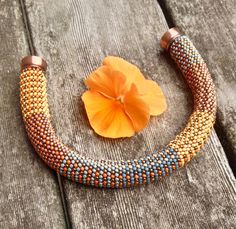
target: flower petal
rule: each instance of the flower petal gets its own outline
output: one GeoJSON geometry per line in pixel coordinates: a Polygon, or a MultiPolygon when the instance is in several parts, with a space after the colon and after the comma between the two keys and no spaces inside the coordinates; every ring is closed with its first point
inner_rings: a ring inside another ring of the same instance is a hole
{"type": "Polygon", "coordinates": [[[105,66],[101,66],[95,71],[85,80],[85,84],[91,89],[96,91],[99,92],[105,96],[112,98],[115,98],[124,93],[125,90],[126,78],[121,72],[115,71],[110,68],[111,67],[105,66]]]}
{"type": "Polygon", "coordinates": [[[141,130],[147,125],[150,118],[149,110],[149,106],[146,103],[138,93],[137,89],[133,83],[130,90],[125,96],[124,101],[125,112],[130,118],[134,127],[135,131],[139,131],[141,130]]]}
{"type": "Polygon", "coordinates": [[[85,107],[89,121],[92,127],[96,133],[102,136],[111,138],[128,137],[132,136],[135,132],[131,121],[124,111],[124,106],[118,101],[107,98],[95,91],[89,90],[82,95],[82,99],[85,105],[85,107]]]}
{"type": "Polygon", "coordinates": [[[108,66],[109,66],[114,70],[121,72],[127,77],[127,81],[126,82],[129,89],[130,89],[131,84],[137,81],[145,79],[143,75],[140,71],[139,68],[123,59],[119,57],[111,56],[107,56],[103,61],[103,65],[108,66]]]}
{"type": "Polygon", "coordinates": [[[149,105],[149,109],[150,115],[159,115],[164,112],[167,108],[167,105],[165,97],[159,85],[155,82],[151,80],[147,80],[143,81],[137,81],[135,85],[136,85],[137,88],[139,93],[144,101],[149,105]]]}

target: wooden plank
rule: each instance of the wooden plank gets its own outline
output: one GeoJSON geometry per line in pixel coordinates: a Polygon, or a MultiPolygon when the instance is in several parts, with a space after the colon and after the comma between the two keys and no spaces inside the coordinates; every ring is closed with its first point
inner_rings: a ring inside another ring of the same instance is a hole
{"type": "Polygon", "coordinates": [[[0,176],[1,186],[0,190],[1,194],[0,203],[0,228],[65,228],[63,210],[61,204],[60,195],[55,177],[36,155],[33,150],[27,138],[21,116],[19,100],[19,84],[20,62],[21,57],[30,53],[29,52],[19,1],[0,1],[0,57],[1,61],[0,68],[0,78],[1,82],[0,91],[0,127],[0,137],[1,171],[0,176]]]}
{"type": "MultiPolygon", "coordinates": [[[[188,89],[179,73],[167,55],[162,52],[159,47],[159,40],[161,36],[168,28],[161,10],[155,0],[131,0],[105,1],[65,0],[51,1],[49,6],[46,0],[34,1],[26,0],[26,4],[34,41],[38,54],[45,57],[49,64],[48,76],[49,100],[53,120],[57,133],[65,143],[79,150],[81,154],[94,158],[123,159],[138,157],[154,150],[157,146],[168,143],[182,128],[191,112],[192,102],[188,89]],[[83,79],[100,64],[103,58],[108,55],[118,55],[139,66],[147,77],[157,81],[163,89],[168,101],[168,109],[162,117],[152,119],[150,125],[142,132],[129,139],[115,140],[104,139],[95,135],[89,126],[80,96],[86,90],[83,79]]],[[[122,190],[101,190],[82,186],[63,179],[72,224],[74,228],[157,228],[210,228],[235,227],[236,199],[235,180],[229,167],[223,150],[215,133],[205,147],[193,161],[186,168],[159,184],[152,184],[146,187],[122,190]]]]}
{"type": "Polygon", "coordinates": [[[183,29],[192,39],[199,48],[209,67],[212,73],[217,90],[218,102],[218,121],[216,127],[217,132],[220,136],[220,138],[230,161],[232,169],[236,175],[236,98],[235,92],[236,92],[236,40],[236,0],[212,0],[208,1],[200,0],[187,1],[175,0],[165,0],[166,5],[170,14],[176,25],[183,29]]]}

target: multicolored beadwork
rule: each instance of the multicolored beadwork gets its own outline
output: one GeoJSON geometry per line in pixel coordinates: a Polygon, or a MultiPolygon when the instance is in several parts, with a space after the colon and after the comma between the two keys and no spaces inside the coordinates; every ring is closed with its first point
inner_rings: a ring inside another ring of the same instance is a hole
{"type": "Polygon", "coordinates": [[[198,52],[189,39],[183,35],[178,35],[171,43],[168,48],[171,56],[180,68],[188,83],[193,93],[194,99],[194,112],[190,117],[186,127],[180,134],[164,148],[145,157],[137,159],[125,161],[95,160],[80,156],[79,153],[63,144],[56,135],[51,123],[48,105],[46,87],[46,78],[43,70],[40,66],[34,65],[28,65],[23,67],[21,75],[20,87],[21,97],[21,105],[23,117],[28,135],[36,151],[43,160],[48,165],[57,172],[73,181],[97,187],[110,188],[121,188],[135,186],[161,180],[163,177],[168,176],[177,170],[192,159],[204,144],[206,140],[209,136],[215,120],[216,106],[216,101],[214,85],[206,65],[198,52]]]}

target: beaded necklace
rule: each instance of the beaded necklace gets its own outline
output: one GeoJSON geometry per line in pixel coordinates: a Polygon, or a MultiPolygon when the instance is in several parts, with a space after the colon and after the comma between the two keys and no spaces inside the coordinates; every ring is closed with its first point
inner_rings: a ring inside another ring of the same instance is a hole
{"type": "Polygon", "coordinates": [[[184,76],[193,94],[194,100],[194,110],[187,123],[186,127],[168,144],[163,149],[138,159],[124,161],[98,160],[83,157],[75,150],[68,147],[62,143],[57,136],[52,125],[49,111],[46,87],[46,80],[45,73],[47,65],[45,61],[41,58],[36,56],[30,56],[23,58],[21,66],[20,89],[21,107],[24,121],[28,135],[36,151],[46,164],[62,175],[73,181],[97,187],[110,188],[122,188],[135,186],[161,180],[164,177],[169,175],[182,167],[192,159],[201,148],[209,136],[213,127],[215,121],[216,107],[216,98],[214,85],[206,64],[190,40],[185,35],[181,34],[177,28],[172,28],[165,33],[161,39],[161,47],[166,50],[177,64],[184,76]]]}

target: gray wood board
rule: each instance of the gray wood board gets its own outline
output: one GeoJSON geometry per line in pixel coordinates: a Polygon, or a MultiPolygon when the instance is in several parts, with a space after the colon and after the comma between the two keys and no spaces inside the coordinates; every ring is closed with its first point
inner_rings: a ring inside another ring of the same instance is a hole
{"type": "Polygon", "coordinates": [[[0,189],[1,194],[0,203],[0,228],[53,228],[64,227],[64,216],[60,198],[60,193],[58,189],[57,181],[49,169],[45,166],[34,152],[27,138],[21,116],[19,97],[19,83],[20,63],[21,57],[29,54],[28,46],[25,34],[20,5],[18,1],[0,1],[0,78],[1,82],[0,91],[0,153],[1,157],[0,164],[1,166],[0,179],[1,184],[0,189]]]}
{"type": "MultiPolygon", "coordinates": [[[[81,154],[94,158],[125,159],[136,158],[154,150],[160,145],[168,143],[184,126],[192,110],[192,97],[182,77],[168,57],[159,47],[159,41],[162,34],[168,29],[165,19],[159,6],[155,0],[129,0],[107,1],[65,0],[51,1],[49,6],[46,0],[35,1],[25,0],[34,42],[38,55],[43,56],[49,64],[48,73],[49,102],[55,128],[63,142],[79,150],[81,154]],[[140,67],[147,78],[155,80],[160,84],[166,96],[168,104],[168,110],[159,117],[152,118],[148,127],[140,133],[129,139],[111,140],[102,138],[94,134],[88,123],[81,99],[82,93],[86,90],[83,80],[89,73],[98,67],[106,55],[116,55],[124,58],[140,67]]],[[[63,179],[70,217],[74,228],[219,228],[231,228],[235,226],[236,200],[235,181],[220,143],[214,131],[212,136],[204,148],[188,166],[159,184],[152,184],[148,186],[134,189],[116,190],[100,190],[79,185],[63,179]]]]}
{"type": "Polygon", "coordinates": [[[165,0],[168,11],[177,26],[178,26],[188,35],[189,35],[201,52],[208,65],[214,79],[217,88],[218,106],[218,120],[216,128],[220,135],[220,138],[225,149],[231,161],[232,167],[236,174],[236,41],[236,0],[211,0],[207,1],[201,0],[186,1],[172,0],[165,0]]]}

